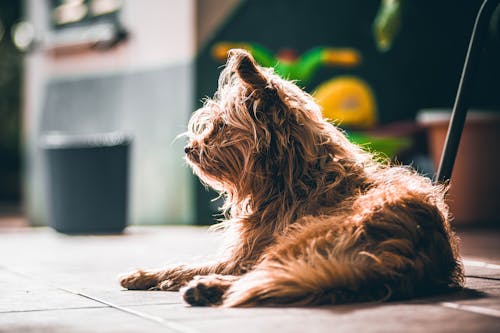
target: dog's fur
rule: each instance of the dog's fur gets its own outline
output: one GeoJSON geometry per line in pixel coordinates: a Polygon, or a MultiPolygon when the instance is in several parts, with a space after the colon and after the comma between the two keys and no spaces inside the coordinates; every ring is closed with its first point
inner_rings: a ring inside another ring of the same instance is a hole
{"type": "Polygon", "coordinates": [[[458,288],[463,284],[463,271],[457,249],[457,240],[450,228],[448,209],[444,201],[445,186],[437,185],[406,167],[392,166],[349,142],[341,131],[322,118],[319,108],[312,97],[290,82],[279,77],[270,69],[259,67],[250,54],[242,50],[231,50],[226,67],[221,74],[217,93],[195,112],[190,120],[186,152],[187,160],[201,180],[223,194],[226,200],[223,209],[226,219],[222,224],[233,239],[227,257],[215,263],[195,267],[181,266],[154,271],[140,270],[124,276],[120,285],[129,289],[177,290],[183,286],[183,299],[193,305],[250,306],[265,305],[314,305],[346,302],[403,299],[458,288]]]}

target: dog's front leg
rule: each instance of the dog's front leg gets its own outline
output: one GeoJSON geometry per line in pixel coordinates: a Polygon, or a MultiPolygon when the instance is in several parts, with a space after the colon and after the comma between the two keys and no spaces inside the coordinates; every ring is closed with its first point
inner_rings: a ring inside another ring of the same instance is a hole
{"type": "Polygon", "coordinates": [[[211,265],[197,266],[186,266],[188,265],[173,266],[165,269],[151,270],[144,270],[140,269],[124,275],[120,279],[120,283],[122,287],[133,290],[157,290],[176,291],[197,275],[205,275],[217,273],[221,273],[226,266],[224,263],[216,263],[211,265]]]}
{"type": "MultiPolygon", "coordinates": [[[[239,276],[252,268],[258,260],[264,248],[270,243],[270,239],[259,238],[252,241],[239,242],[233,247],[231,255],[228,257],[210,264],[195,266],[181,265],[168,267],[164,269],[152,270],[137,270],[130,273],[126,274],[120,278],[120,283],[122,287],[133,290],[160,290],[177,291],[195,276],[204,276],[213,274],[230,275],[239,276]],[[247,244],[253,244],[253,247],[248,247],[247,244]]],[[[251,239],[249,236],[241,239],[251,239]]]]}

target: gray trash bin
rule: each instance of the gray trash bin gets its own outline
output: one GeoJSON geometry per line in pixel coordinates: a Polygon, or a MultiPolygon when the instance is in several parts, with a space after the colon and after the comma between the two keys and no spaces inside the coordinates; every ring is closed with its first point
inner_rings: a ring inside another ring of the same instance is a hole
{"type": "Polygon", "coordinates": [[[70,234],[83,234],[120,233],[127,226],[129,152],[132,140],[126,135],[121,133],[111,133],[81,136],[53,133],[42,136],[42,147],[46,164],[47,210],[48,224],[59,232],[70,234]]]}

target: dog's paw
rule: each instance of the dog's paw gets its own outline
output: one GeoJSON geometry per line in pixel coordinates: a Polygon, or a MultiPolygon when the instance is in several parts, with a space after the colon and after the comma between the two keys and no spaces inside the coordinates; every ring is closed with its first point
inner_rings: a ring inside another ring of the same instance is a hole
{"type": "Polygon", "coordinates": [[[222,302],[222,298],[224,293],[227,288],[225,285],[221,285],[217,283],[214,283],[214,279],[210,278],[196,277],[185,286],[186,287],[181,288],[181,293],[184,300],[189,304],[193,306],[203,306],[220,305],[222,302]]]}
{"type": "Polygon", "coordinates": [[[124,275],[119,278],[120,284],[123,287],[130,290],[147,290],[156,287],[158,283],[157,272],[152,272],[141,270],[137,270],[135,271],[124,275]]]}

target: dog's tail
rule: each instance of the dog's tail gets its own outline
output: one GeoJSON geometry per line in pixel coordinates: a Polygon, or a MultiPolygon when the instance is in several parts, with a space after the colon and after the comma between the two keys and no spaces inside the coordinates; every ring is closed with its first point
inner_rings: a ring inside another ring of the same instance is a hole
{"type": "Polygon", "coordinates": [[[374,261],[369,254],[361,252],[357,254],[335,258],[328,256],[316,255],[300,260],[296,259],[289,262],[264,262],[254,270],[246,274],[233,284],[224,296],[223,307],[276,306],[291,305],[296,306],[344,303],[359,301],[382,301],[391,297],[391,287],[375,281],[384,281],[377,275],[383,273],[373,267],[374,261]]]}

